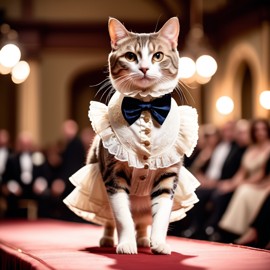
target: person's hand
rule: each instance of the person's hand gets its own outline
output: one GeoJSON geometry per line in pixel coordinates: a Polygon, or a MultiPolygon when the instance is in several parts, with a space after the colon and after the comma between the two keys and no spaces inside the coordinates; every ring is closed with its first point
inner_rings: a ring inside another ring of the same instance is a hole
{"type": "Polygon", "coordinates": [[[217,187],[219,192],[222,193],[228,193],[233,191],[234,189],[234,187],[231,181],[227,180],[229,181],[220,181],[222,182],[218,183],[218,187],[217,187]]]}

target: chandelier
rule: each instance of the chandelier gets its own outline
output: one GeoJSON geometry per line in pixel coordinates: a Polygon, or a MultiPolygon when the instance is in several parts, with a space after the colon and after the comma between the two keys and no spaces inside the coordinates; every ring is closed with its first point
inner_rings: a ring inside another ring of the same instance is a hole
{"type": "Polygon", "coordinates": [[[25,61],[21,60],[21,51],[17,44],[18,35],[16,31],[10,28],[9,24],[2,24],[0,27],[0,35],[1,39],[0,48],[0,74],[4,75],[9,74],[11,75],[11,78],[14,83],[19,84],[26,80],[30,73],[30,69],[29,64],[25,61]]]}
{"type": "Polygon", "coordinates": [[[180,55],[179,66],[179,75],[180,79],[188,83],[196,82],[200,84],[204,84],[210,81],[212,77],[215,73],[217,69],[217,63],[214,57],[213,51],[211,48],[207,38],[204,33],[202,21],[202,0],[191,0],[190,17],[190,30],[186,40],[184,49],[180,55]]]}

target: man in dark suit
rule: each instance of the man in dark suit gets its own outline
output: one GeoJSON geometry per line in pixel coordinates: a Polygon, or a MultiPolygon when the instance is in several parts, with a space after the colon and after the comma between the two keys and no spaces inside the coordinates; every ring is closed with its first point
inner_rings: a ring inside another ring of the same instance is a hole
{"type": "Polygon", "coordinates": [[[51,187],[51,202],[54,207],[54,217],[56,218],[73,221],[81,221],[81,219],[71,212],[62,201],[74,188],[73,184],[69,181],[69,177],[82,167],[84,166],[86,158],[86,151],[83,144],[81,140],[78,136],[78,126],[76,122],[72,120],[65,120],[62,126],[62,134],[61,149],[59,155],[61,160],[58,173],[57,178],[53,180],[51,187]]]}
{"type": "Polygon", "coordinates": [[[16,144],[16,152],[9,161],[9,173],[7,178],[5,181],[5,186],[8,193],[7,199],[8,201],[8,210],[7,215],[13,217],[24,217],[27,215],[23,209],[24,208],[29,210],[29,206],[33,205],[35,208],[35,218],[37,215],[39,198],[48,188],[48,181],[45,156],[41,152],[35,151],[31,134],[26,132],[23,132],[19,134],[16,144]]]}
{"type": "Polygon", "coordinates": [[[1,130],[0,131],[0,217],[4,216],[7,209],[7,201],[6,199],[7,191],[5,187],[5,183],[9,177],[9,171],[10,173],[9,167],[10,161],[12,154],[12,152],[9,145],[9,134],[7,130],[3,129],[1,130]]]}

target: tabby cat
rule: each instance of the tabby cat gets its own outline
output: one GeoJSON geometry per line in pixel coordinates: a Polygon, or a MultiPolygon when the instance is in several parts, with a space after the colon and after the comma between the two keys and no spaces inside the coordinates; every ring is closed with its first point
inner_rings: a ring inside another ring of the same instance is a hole
{"type": "Polygon", "coordinates": [[[116,91],[107,106],[98,102],[91,102],[90,106],[89,115],[94,130],[97,134],[93,142],[88,155],[86,166],[70,178],[76,189],[64,201],[75,213],[86,219],[105,225],[104,234],[100,241],[100,246],[114,246],[115,242],[114,232],[116,227],[118,239],[116,252],[123,254],[134,254],[138,252],[137,247],[150,247],[153,254],[171,254],[171,248],[166,242],[168,223],[184,217],[186,212],[198,201],[194,191],[198,185],[197,181],[182,165],[183,156],[191,154],[197,142],[198,130],[196,110],[188,106],[178,106],[170,94],[177,87],[178,81],[178,66],[179,58],[177,47],[180,26],[177,18],[173,17],[167,21],[158,32],[147,34],[138,34],[128,31],[121,22],[114,18],[110,18],[108,23],[112,50],[109,56],[109,71],[111,84],[116,91]]]}

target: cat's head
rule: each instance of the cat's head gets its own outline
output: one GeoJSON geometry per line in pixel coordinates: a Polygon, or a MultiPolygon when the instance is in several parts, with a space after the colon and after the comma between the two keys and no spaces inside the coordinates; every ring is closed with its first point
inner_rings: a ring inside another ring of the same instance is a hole
{"type": "Polygon", "coordinates": [[[166,22],[161,29],[157,32],[146,34],[145,33],[139,34],[128,31],[121,22],[113,18],[109,18],[109,32],[111,40],[112,51],[109,55],[109,68],[111,83],[115,89],[126,96],[130,96],[139,98],[150,97],[158,97],[168,93],[172,92],[178,83],[178,67],[179,57],[177,49],[178,38],[180,29],[179,21],[177,17],[173,17],[166,22]]]}

